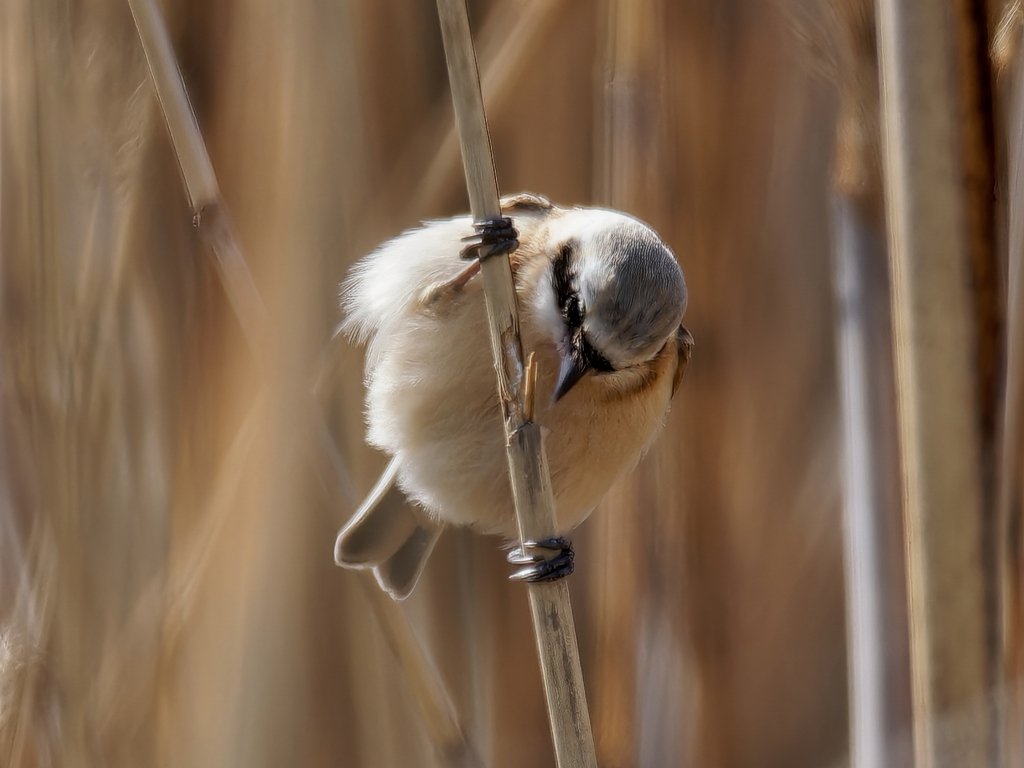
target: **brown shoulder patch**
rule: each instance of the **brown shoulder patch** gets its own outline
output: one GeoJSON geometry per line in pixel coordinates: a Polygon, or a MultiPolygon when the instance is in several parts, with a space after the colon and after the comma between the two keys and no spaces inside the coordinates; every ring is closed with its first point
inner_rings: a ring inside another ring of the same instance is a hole
{"type": "Polygon", "coordinates": [[[659,378],[659,369],[664,370],[658,363],[658,358],[629,369],[635,377],[608,387],[604,394],[604,401],[609,402],[616,402],[630,400],[640,397],[654,386],[659,378]]]}
{"type": "Polygon", "coordinates": [[[506,196],[501,199],[500,204],[503,211],[544,211],[552,209],[554,206],[548,199],[536,194],[525,192],[506,196]]]}

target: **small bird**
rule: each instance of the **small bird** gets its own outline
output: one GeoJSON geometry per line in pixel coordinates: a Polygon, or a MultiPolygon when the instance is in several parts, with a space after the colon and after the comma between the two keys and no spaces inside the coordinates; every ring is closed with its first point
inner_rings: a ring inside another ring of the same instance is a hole
{"type": "MultiPolygon", "coordinates": [[[[336,539],[335,558],[340,566],[373,568],[382,587],[398,600],[411,593],[443,524],[462,525],[512,541],[517,535],[502,421],[478,260],[466,260],[464,242],[474,229],[469,216],[429,222],[386,243],[355,264],[341,290],[346,317],[340,329],[367,347],[366,368],[368,442],[393,458],[375,488],[336,539]]],[[[512,219],[519,245],[510,258],[518,296],[523,353],[536,355],[537,381],[534,419],[543,427],[559,532],[567,532],[585,519],[616,480],[636,465],[659,431],[688,362],[694,340],[681,323],[688,297],[683,274],[671,251],[650,227],[627,215],[606,209],[561,208],[532,193],[504,197],[501,210],[512,219]]]]}

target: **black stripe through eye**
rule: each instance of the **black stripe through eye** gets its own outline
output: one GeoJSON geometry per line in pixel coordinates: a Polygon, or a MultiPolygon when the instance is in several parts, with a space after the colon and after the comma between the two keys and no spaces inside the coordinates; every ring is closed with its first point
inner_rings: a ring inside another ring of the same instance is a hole
{"type": "Polygon", "coordinates": [[[583,314],[580,305],[578,294],[574,293],[567,296],[561,308],[563,318],[570,329],[576,329],[581,327],[583,322],[583,314]]]}
{"type": "Polygon", "coordinates": [[[573,253],[571,245],[566,244],[561,249],[553,264],[553,274],[552,279],[558,303],[560,313],[568,328],[575,330],[581,327],[584,315],[577,290],[574,285],[575,277],[572,268],[572,257],[573,253]]]}

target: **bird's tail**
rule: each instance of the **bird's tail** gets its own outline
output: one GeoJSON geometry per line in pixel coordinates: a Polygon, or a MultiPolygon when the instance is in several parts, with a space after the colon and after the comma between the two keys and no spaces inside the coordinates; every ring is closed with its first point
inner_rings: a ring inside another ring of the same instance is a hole
{"type": "Polygon", "coordinates": [[[367,498],[338,535],[335,547],[335,560],[338,565],[351,568],[372,568],[381,587],[397,600],[406,598],[415,586],[440,533],[440,527],[416,509],[395,484],[398,468],[396,458],[388,466],[367,498]]]}

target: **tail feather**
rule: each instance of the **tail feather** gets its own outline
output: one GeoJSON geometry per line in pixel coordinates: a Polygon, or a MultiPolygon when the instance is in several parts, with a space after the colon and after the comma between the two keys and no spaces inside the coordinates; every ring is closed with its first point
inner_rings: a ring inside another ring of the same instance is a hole
{"type": "Polygon", "coordinates": [[[410,594],[418,581],[428,558],[440,534],[440,528],[429,523],[417,527],[395,554],[373,569],[379,585],[396,600],[403,600],[410,594]]]}
{"type": "Polygon", "coordinates": [[[380,586],[397,600],[403,599],[410,594],[440,533],[440,527],[417,510],[395,484],[398,468],[396,460],[392,460],[378,482],[348,523],[339,532],[335,547],[335,560],[338,565],[351,568],[373,568],[380,586]]]}

